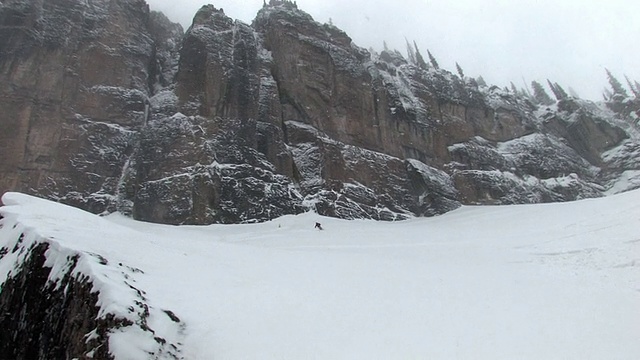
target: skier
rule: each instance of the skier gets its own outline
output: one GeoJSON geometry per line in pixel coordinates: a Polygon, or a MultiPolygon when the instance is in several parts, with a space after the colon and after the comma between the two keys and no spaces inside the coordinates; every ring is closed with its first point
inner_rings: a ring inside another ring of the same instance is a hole
{"type": "Polygon", "coordinates": [[[316,222],[315,224],[315,228],[320,229],[318,230],[323,230],[323,229],[320,223],[316,222]]]}

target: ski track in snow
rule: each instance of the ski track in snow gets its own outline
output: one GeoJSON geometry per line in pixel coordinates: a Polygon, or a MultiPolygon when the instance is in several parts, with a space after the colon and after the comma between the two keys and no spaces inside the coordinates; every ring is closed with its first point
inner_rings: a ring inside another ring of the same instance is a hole
{"type": "MultiPolygon", "coordinates": [[[[602,198],[559,204],[465,207],[437,217],[412,219],[400,222],[348,221],[322,217],[311,213],[287,216],[266,223],[245,225],[171,226],[137,222],[116,214],[102,218],[65,206],[15,193],[3,196],[3,224],[17,223],[24,232],[37,234],[41,240],[55,242],[57,249],[104,257],[111,264],[121,264],[142,271],[132,274],[137,288],[145,292],[150,308],[171,310],[182,320],[180,329],[172,322],[152,324],[171,341],[182,344],[183,359],[640,359],[640,190],[602,198]],[[321,222],[325,231],[313,229],[315,221],[321,222]]],[[[0,246],[15,242],[15,231],[0,230],[0,246]]],[[[130,349],[121,342],[110,343],[115,353],[122,354],[130,349]]],[[[127,346],[148,340],[141,336],[131,336],[127,346]]],[[[97,267],[87,267],[88,276],[98,278],[97,267]]],[[[110,289],[110,293],[125,297],[132,294],[110,289]]],[[[130,352],[126,359],[144,359],[130,352]]],[[[0,270],[7,268],[6,261],[0,261],[0,270]]],[[[132,299],[113,298],[125,304],[132,299]]]]}

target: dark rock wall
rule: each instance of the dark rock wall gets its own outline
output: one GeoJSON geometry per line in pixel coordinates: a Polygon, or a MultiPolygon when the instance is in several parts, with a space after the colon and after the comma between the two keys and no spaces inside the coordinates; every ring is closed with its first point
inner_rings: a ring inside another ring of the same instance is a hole
{"type": "Polygon", "coordinates": [[[47,1],[5,1],[0,7],[0,99],[3,109],[0,124],[4,130],[0,135],[3,159],[0,163],[0,192],[16,190],[61,200],[97,212],[113,208],[113,197],[117,192],[117,184],[133,142],[133,132],[145,123],[145,110],[153,74],[157,79],[162,72],[154,56],[165,51],[153,40],[164,38],[149,31],[159,27],[149,15],[148,5],[142,0],[105,1],[51,0],[47,1]]]}
{"type": "Polygon", "coordinates": [[[634,120],[635,102],[609,103],[609,110],[578,99],[564,99],[544,110],[527,98],[496,87],[479,86],[475,81],[423,64],[410,64],[397,50],[373,54],[353,44],[349,36],[332,25],[320,24],[291,3],[263,7],[251,25],[233,20],[212,5],[201,7],[187,33],[138,0],[53,1],[13,0],[0,4],[0,103],[5,111],[0,116],[0,149],[7,161],[0,162],[0,192],[14,190],[41,195],[99,213],[118,210],[143,220],[179,224],[261,221],[314,208],[322,214],[351,218],[397,219],[412,215],[436,215],[465,203],[504,203],[572,200],[602,194],[604,184],[615,180],[624,170],[639,167],[634,153],[638,141],[617,117],[634,120]]]}
{"type": "Polygon", "coordinates": [[[57,285],[47,280],[51,269],[44,266],[48,245],[43,243],[29,249],[30,254],[15,274],[3,283],[0,293],[0,327],[4,330],[0,332],[0,359],[33,360],[87,358],[106,359],[110,358],[106,332],[113,324],[103,320],[98,320],[97,293],[91,293],[92,283],[78,281],[67,276],[57,285]],[[95,330],[96,336],[87,340],[86,335],[95,330]]]}

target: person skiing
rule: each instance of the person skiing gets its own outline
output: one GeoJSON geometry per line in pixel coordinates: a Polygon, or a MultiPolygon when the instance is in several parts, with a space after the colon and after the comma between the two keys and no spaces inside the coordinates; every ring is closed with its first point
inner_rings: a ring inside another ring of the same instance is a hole
{"type": "Polygon", "coordinates": [[[323,229],[320,223],[316,222],[315,224],[315,228],[320,229],[318,230],[323,230],[323,229]]]}

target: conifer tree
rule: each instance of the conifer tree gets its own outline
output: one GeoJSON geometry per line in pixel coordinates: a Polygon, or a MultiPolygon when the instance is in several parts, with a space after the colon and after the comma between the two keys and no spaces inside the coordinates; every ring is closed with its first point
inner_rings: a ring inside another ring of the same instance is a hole
{"type": "Polygon", "coordinates": [[[414,42],[415,53],[416,61],[417,65],[424,70],[428,70],[428,66],[420,52],[417,45],[415,41],[414,42]]]}
{"type": "Polygon", "coordinates": [[[529,98],[531,98],[533,97],[530,90],[528,85],[524,77],[522,77],[522,80],[524,85],[523,89],[523,93],[529,98]]]}
{"type": "Polygon", "coordinates": [[[614,96],[615,95],[621,95],[625,97],[629,97],[627,92],[622,85],[613,75],[609,70],[605,68],[608,78],[609,83],[613,91],[614,96]]]}
{"type": "Polygon", "coordinates": [[[513,82],[510,82],[511,91],[514,95],[518,95],[518,90],[513,82]]]}
{"type": "Polygon", "coordinates": [[[487,84],[485,80],[484,80],[482,76],[478,76],[478,79],[477,77],[476,81],[479,86],[485,86],[486,88],[487,84]]]}
{"type": "Polygon", "coordinates": [[[556,88],[556,90],[561,98],[561,99],[565,99],[569,98],[569,96],[567,92],[556,82],[554,84],[556,88]]]}
{"type": "Polygon", "coordinates": [[[416,65],[417,63],[415,51],[413,47],[411,46],[406,37],[405,38],[407,50],[408,59],[410,63],[416,65]]]}
{"type": "Polygon", "coordinates": [[[554,103],[554,102],[544,89],[542,85],[536,81],[532,81],[531,86],[533,90],[533,98],[537,104],[544,105],[550,105],[554,103]]]}
{"type": "Polygon", "coordinates": [[[551,91],[554,95],[554,98],[555,96],[558,101],[556,91],[554,84],[548,79],[547,78],[547,83],[551,91]]]}
{"type": "Polygon", "coordinates": [[[564,99],[565,99],[569,96],[567,94],[561,86],[557,83],[553,83],[549,80],[547,79],[548,84],[554,95],[558,101],[564,99]]]}
{"type": "Polygon", "coordinates": [[[465,77],[464,74],[463,70],[460,65],[456,62],[456,68],[459,75],[462,80],[464,80],[465,77]]]}
{"type": "Polygon", "coordinates": [[[389,51],[388,45],[387,45],[386,41],[383,40],[383,50],[387,52],[389,51]]]}
{"type": "Polygon", "coordinates": [[[431,64],[435,69],[439,69],[439,66],[435,58],[430,52],[431,51],[427,50],[429,59],[430,59],[431,64]]]}
{"type": "Polygon", "coordinates": [[[629,87],[636,98],[640,97],[640,90],[638,87],[637,89],[626,74],[625,77],[625,78],[629,87]]]}

